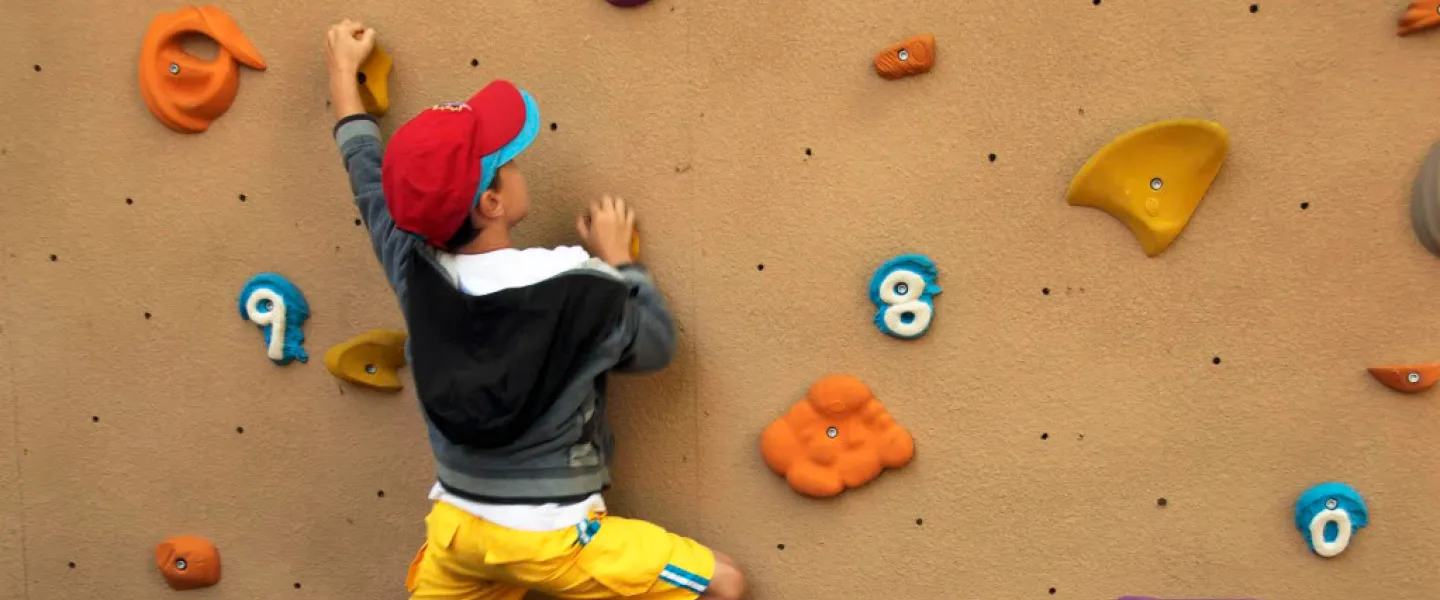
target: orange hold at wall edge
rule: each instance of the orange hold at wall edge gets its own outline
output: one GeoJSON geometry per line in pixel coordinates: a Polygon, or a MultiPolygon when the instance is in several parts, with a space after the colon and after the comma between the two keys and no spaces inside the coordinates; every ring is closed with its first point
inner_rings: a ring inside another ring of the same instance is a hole
{"type": "Polygon", "coordinates": [[[1411,2],[1397,23],[1397,35],[1403,37],[1440,25],[1440,0],[1417,0],[1411,2]]]}
{"type": "Polygon", "coordinates": [[[181,133],[196,133],[204,131],[232,105],[238,89],[239,77],[237,62],[258,70],[266,70],[266,64],[252,43],[241,32],[234,20],[220,8],[213,6],[188,6],[171,13],[161,13],[153,19],[145,35],[139,62],[139,81],[142,95],[148,108],[166,126],[181,133]],[[181,46],[182,39],[189,34],[205,35],[217,43],[215,60],[205,60],[185,52],[181,46]]]}
{"type": "Polygon", "coordinates": [[[802,494],[814,497],[835,496],[847,489],[861,486],[879,476],[884,469],[902,467],[913,459],[915,451],[913,439],[908,431],[899,425],[864,383],[852,376],[837,375],[823,378],[812,386],[804,399],[792,406],[785,415],[770,424],[761,435],[761,452],[768,467],[777,474],[784,476],[791,487],[802,494]]]}
{"type": "Polygon", "coordinates": [[[187,590],[212,586],[219,582],[221,575],[220,558],[216,546],[208,539],[192,536],[179,536],[166,539],[156,546],[155,553],[156,565],[170,587],[177,590],[187,590]]]}

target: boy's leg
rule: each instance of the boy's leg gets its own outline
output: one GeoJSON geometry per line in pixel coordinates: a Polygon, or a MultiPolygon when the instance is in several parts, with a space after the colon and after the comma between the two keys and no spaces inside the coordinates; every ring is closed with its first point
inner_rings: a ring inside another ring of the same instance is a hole
{"type": "MultiPolygon", "coordinates": [[[[475,534],[465,526],[467,517],[459,514],[457,509],[437,503],[427,518],[427,539],[413,560],[406,581],[406,588],[411,593],[410,600],[522,600],[526,590],[489,579],[470,568],[474,558],[464,555],[473,546],[464,543],[466,538],[475,534]]],[[[483,563],[483,556],[478,561],[483,563]]]]}
{"type": "Polygon", "coordinates": [[[562,600],[610,600],[615,599],[658,600],[740,600],[746,588],[743,576],[731,557],[713,551],[693,540],[674,534],[648,522],[608,516],[576,528],[573,554],[557,564],[544,580],[534,582],[534,589],[562,600]]]}

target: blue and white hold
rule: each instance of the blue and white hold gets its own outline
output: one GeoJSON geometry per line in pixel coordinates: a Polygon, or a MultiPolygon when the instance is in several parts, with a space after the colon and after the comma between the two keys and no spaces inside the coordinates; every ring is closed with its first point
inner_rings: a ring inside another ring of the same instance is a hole
{"type": "Polygon", "coordinates": [[[285,365],[296,359],[306,363],[308,356],[302,345],[304,340],[302,326],[309,316],[308,304],[298,288],[278,273],[261,273],[250,279],[241,290],[238,303],[241,317],[256,324],[263,333],[267,348],[267,355],[276,364],[285,365]]]}
{"type": "Polygon", "coordinates": [[[901,339],[915,339],[924,335],[933,323],[935,308],[932,299],[943,291],[936,283],[938,271],[933,261],[926,256],[919,254],[904,254],[888,260],[877,269],[870,282],[869,293],[872,303],[878,308],[873,322],[882,333],[901,339]]]}
{"type": "Polygon", "coordinates": [[[1304,535],[1314,553],[1327,558],[1337,556],[1347,548],[1354,533],[1368,524],[1368,514],[1365,503],[1358,491],[1343,483],[1332,482],[1315,485],[1300,496],[1296,504],[1295,525],[1304,535]]]}

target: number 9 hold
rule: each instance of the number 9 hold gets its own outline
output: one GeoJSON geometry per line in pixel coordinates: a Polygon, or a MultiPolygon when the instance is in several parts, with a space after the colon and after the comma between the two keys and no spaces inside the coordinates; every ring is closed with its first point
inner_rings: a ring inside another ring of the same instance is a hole
{"type": "Polygon", "coordinates": [[[304,338],[302,326],[309,316],[308,304],[298,288],[278,273],[260,273],[249,280],[242,289],[239,296],[238,307],[242,318],[255,324],[263,332],[268,357],[277,364],[285,365],[296,359],[306,363],[308,356],[303,346],[304,338]]]}

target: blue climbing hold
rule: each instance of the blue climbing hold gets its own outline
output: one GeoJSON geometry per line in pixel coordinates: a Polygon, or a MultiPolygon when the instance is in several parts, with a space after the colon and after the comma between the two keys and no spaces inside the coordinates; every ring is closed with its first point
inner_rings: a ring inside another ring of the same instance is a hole
{"type": "Polygon", "coordinates": [[[302,326],[309,316],[309,308],[304,296],[296,286],[279,274],[273,273],[261,273],[251,278],[242,289],[238,301],[239,312],[242,319],[255,323],[263,333],[268,357],[277,364],[285,365],[297,359],[303,363],[309,359],[303,347],[304,337],[302,326]]]}
{"type": "Polygon", "coordinates": [[[1368,524],[1368,512],[1364,501],[1358,491],[1344,483],[1330,482],[1314,486],[1300,496],[1296,504],[1295,525],[1304,535],[1307,543],[1316,554],[1328,558],[1338,555],[1347,548],[1353,534],[1368,524]]]}
{"type": "Polygon", "coordinates": [[[903,254],[887,261],[878,268],[870,281],[869,290],[870,299],[877,309],[874,319],[875,326],[885,334],[902,339],[915,339],[925,335],[934,319],[934,307],[933,298],[943,290],[936,283],[938,271],[933,261],[923,254],[903,254]]]}

